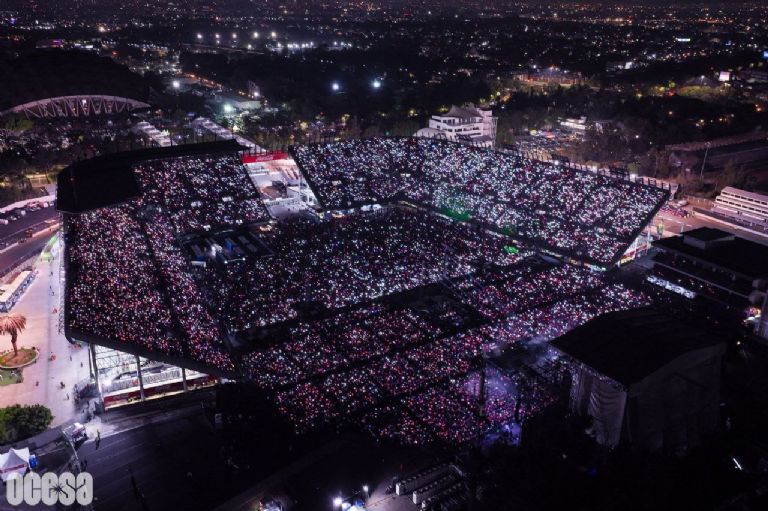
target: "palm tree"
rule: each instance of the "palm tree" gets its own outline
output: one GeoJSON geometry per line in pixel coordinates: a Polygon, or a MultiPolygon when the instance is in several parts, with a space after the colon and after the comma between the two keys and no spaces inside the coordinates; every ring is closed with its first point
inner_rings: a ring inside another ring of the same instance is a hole
{"type": "Polygon", "coordinates": [[[5,334],[11,335],[11,340],[14,351],[14,356],[18,355],[17,342],[18,334],[26,328],[26,318],[19,314],[12,313],[10,314],[4,314],[0,315],[0,335],[5,334]]]}

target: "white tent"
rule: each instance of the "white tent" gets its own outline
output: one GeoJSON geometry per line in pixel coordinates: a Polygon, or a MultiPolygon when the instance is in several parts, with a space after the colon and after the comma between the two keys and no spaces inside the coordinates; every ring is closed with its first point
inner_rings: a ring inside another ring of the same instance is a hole
{"type": "Polygon", "coordinates": [[[15,449],[11,448],[7,453],[0,454],[0,476],[4,482],[6,481],[16,474],[23,476],[27,471],[29,464],[30,453],[28,448],[20,449],[15,449]]]}

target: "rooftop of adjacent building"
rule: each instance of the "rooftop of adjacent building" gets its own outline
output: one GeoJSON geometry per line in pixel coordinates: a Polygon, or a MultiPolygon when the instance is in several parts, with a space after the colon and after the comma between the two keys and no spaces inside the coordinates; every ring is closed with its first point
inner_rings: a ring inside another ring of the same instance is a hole
{"type": "Polygon", "coordinates": [[[553,341],[552,345],[565,354],[605,376],[624,385],[630,385],[640,381],[680,357],[690,352],[706,348],[723,348],[722,340],[718,334],[702,324],[690,319],[683,319],[666,311],[661,311],[652,307],[637,309],[606,314],[600,316],[553,341]]]}
{"type": "Polygon", "coordinates": [[[768,246],[748,240],[722,230],[708,227],[702,227],[684,233],[678,236],[662,239],[654,242],[654,246],[663,250],[673,252],[679,255],[752,279],[764,278],[768,277],[768,246]]]}

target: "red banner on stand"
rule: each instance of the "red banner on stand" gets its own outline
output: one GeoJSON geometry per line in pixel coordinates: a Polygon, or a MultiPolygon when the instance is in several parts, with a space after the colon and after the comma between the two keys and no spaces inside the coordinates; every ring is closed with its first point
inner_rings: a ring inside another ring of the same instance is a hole
{"type": "Polygon", "coordinates": [[[278,160],[287,159],[290,157],[287,152],[279,151],[274,151],[270,152],[261,153],[253,154],[247,154],[243,156],[243,163],[247,164],[252,163],[257,163],[278,160]]]}

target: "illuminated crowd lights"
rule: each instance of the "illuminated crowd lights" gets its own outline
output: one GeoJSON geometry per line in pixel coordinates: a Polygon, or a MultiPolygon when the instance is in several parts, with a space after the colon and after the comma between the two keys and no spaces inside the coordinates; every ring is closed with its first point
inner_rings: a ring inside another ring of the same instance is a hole
{"type": "Polygon", "coordinates": [[[507,253],[504,249],[505,239],[486,233],[474,234],[470,226],[436,218],[425,212],[394,209],[342,218],[320,224],[300,219],[282,223],[261,237],[276,256],[232,263],[223,271],[208,268],[201,272],[209,298],[226,321],[238,330],[277,323],[296,316],[295,305],[309,299],[331,309],[357,303],[439,281],[446,277],[457,277],[469,274],[484,260],[503,265],[519,260],[522,256],[507,253]]]}
{"type": "Polygon", "coordinates": [[[220,337],[217,324],[197,297],[200,293],[188,270],[188,264],[176,242],[175,236],[212,226],[235,225],[265,221],[270,218],[256,190],[250,182],[237,156],[167,159],[141,164],[134,169],[143,192],[142,196],[118,207],[101,209],[75,217],[70,224],[74,238],[70,248],[71,260],[79,270],[70,280],[69,306],[71,328],[102,337],[139,345],[163,354],[188,358],[228,372],[234,369],[234,364],[220,337]],[[152,215],[138,213],[147,205],[161,206],[161,210],[152,215]],[[222,197],[237,199],[223,202],[222,197]]]}
{"type": "MultiPolygon", "coordinates": [[[[462,443],[509,421],[524,422],[554,401],[551,383],[563,369],[556,362],[543,362],[536,378],[521,370],[488,375],[488,400],[480,415],[477,391],[482,354],[535,339],[546,342],[602,313],[648,305],[649,298],[620,284],[607,284],[603,275],[584,268],[544,263],[523,246],[512,245],[510,239],[420,210],[408,208],[385,208],[317,222],[301,218],[282,222],[259,235],[273,255],[193,269],[176,240],[192,231],[264,221],[270,217],[237,156],[207,156],[157,160],[135,166],[143,195],[120,206],[98,210],[69,219],[71,272],[68,285],[69,326],[73,329],[232,372],[237,367],[273,398],[279,411],[301,431],[350,420],[378,438],[418,445],[435,442],[462,443]],[[288,339],[246,354],[236,364],[225,343],[222,325],[234,333],[287,321],[288,339]],[[379,298],[439,282],[450,282],[460,303],[445,302],[438,313],[403,303],[379,302],[379,298]],[[300,321],[296,310],[306,303],[320,304],[327,312],[322,320],[300,321]],[[466,308],[479,318],[468,323],[466,308]]],[[[403,189],[375,172],[362,188],[343,193],[387,195],[403,189]]],[[[403,172],[424,156],[406,151],[395,168],[403,172]]],[[[366,158],[383,171],[394,167],[385,153],[366,158]]],[[[572,215],[579,215],[571,199],[552,200],[572,215]]],[[[622,189],[608,186],[602,196],[619,201],[622,189]]],[[[565,195],[574,195],[577,187],[555,180],[565,195]]],[[[551,197],[548,186],[540,183],[537,189],[551,197]]],[[[621,213],[617,213],[616,231],[622,229],[621,213]]],[[[340,154],[333,162],[343,162],[351,154],[340,154]]],[[[483,184],[470,180],[465,187],[472,189],[483,184]]]]}
{"type": "Polygon", "coordinates": [[[321,204],[330,209],[343,209],[353,205],[390,202],[400,197],[452,215],[459,219],[476,220],[575,258],[608,265],[622,254],[667,196],[663,190],[588,172],[529,159],[519,154],[503,153],[440,140],[417,138],[394,138],[338,141],[333,143],[294,147],[295,159],[314,182],[321,204]]]}

